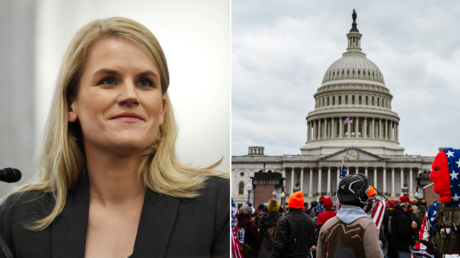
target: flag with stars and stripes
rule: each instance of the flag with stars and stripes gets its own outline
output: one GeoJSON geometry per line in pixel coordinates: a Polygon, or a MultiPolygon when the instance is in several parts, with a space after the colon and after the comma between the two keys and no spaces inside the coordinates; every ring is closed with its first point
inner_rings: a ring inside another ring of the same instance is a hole
{"type": "Polygon", "coordinates": [[[235,258],[243,258],[243,254],[241,248],[238,238],[238,233],[237,235],[238,229],[238,225],[237,214],[239,213],[233,198],[232,199],[232,229],[231,240],[232,257],[235,258]]]}
{"type": "Polygon", "coordinates": [[[347,176],[347,171],[345,166],[343,164],[342,166],[340,176],[340,180],[341,180],[345,177],[347,176]]]}
{"type": "Polygon", "coordinates": [[[353,122],[353,117],[349,117],[345,119],[344,122],[345,125],[349,123],[350,124],[354,123],[353,122]]]}
{"type": "Polygon", "coordinates": [[[460,149],[458,148],[451,148],[447,149],[444,149],[447,158],[449,170],[450,180],[451,192],[452,202],[456,202],[460,200],[460,176],[459,178],[460,172],[460,149]]]}

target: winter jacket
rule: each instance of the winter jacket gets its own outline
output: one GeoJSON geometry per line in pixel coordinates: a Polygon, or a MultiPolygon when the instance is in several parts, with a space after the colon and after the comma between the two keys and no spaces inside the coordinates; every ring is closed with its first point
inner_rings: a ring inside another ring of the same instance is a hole
{"type": "Polygon", "coordinates": [[[396,250],[403,251],[409,251],[409,245],[414,245],[413,240],[413,236],[415,231],[412,227],[412,219],[407,212],[404,211],[402,207],[398,205],[393,211],[393,215],[391,221],[391,243],[392,247],[396,250]]]}
{"type": "Polygon", "coordinates": [[[416,216],[412,210],[408,210],[410,211],[407,211],[408,215],[411,217],[412,221],[416,222],[417,223],[417,227],[418,228],[414,229],[414,238],[413,236],[414,244],[417,241],[419,233],[423,220],[423,218],[421,222],[417,216],[416,216]]]}
{"type": "Polygon", "coordinates": [[[253,247],[258,245],[258,239],[259,241],[258,235],[258,231],[257,227],[254,223],[250,218],[250,214],[240,214],[238,217],[238,228],[241,229],[245,229],[244,242],[244,243],[249,245],[253,247]]]}
{"type": "Polygon", "coordinates": [[[427,207],[422,205],[418,205],[420,206],[417,206],[417,210],[413,213],[416,215],[420,222],[423,222],[424,216],[427,210],[427,207]]]}
{"type": "Polygon", "coordinates": [[[315,240],[315,226],[312,219],[300,209],[293,209],[291,208],[289,213],[282,217],[279,222],[277,228],[274,241],[274,247],[272,251],[271,258],[294,257],[307,257],[309,253],[310,248],[315,240]]]}
{"type": "Polygon", "coordinates": [[[323,225],[319,234],[316,256],[317,258],[334,257],[361,258],[368,257],[383,258],[383,255],[379,245],[379,239],[377,227],[371,218],[366,214],[362,208],[351,205],[344,205],[339,211],[336,216],[330,219],[323,225]]]}
{"type": "Polygon", "coordinates": [[[266,238],[268,233],[268,229],[274,226],[278,220],[282,215],[281,213],[277,212],[272,212],[265,214],[259,221],[259,250],[257,250],[257,255],[254,255],[254,257],[261,257],[259,258],[266,257],[270,257],[271,253],[271,250],[266,249],[266,238]]]}

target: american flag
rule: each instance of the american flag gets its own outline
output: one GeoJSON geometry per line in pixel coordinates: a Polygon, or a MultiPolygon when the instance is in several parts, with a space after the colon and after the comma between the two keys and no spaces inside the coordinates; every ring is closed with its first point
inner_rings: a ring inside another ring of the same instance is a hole
{"type": "Polygon", "coordinates": [[[376,225],[379,232],[380,233],[381,228],[385,211],[385,204],[386,206],[385,199],[383,202],[379,201],[375,201],[374,206],[372,209],[372,213],[370,215],[376,225]]]}
{"type": "Polygon", "coordinates": [[[343,164],[342,166],[340,176],[340,180],[341,180],[345,177],[347,176],[347,171],[345,166],[343,164]]]}
{"type": "Polygon", "coordinates": [[[344,124],[348,124],[348,123],[352,124],[353,122],[353,117],[349,117],[345,119],[344,124]]]}
{"type": "Polygon", "coordinates": [[[232,200],[232,237],[231,235],[232,240],[231,244],[232,252],[232,257],[235,258],[244,258],[238,238],[238,222],[237,218],[238,210],[235,203],[233,199],[232,200]]]}
{"type": "MultiPolygon", "coordinates": [[[[446,204],[446,207],[460,207],[460,180],[458,176],[460,172],[460,148],[449,148],[444,150],[447,158],[449,170],[449,174],[451,190],[451,196],[452,200],[450,204],[446,204]]],[[[429,234],[429,230],[434,230],[433,226],[435,222],[435,217],[440,203],[439,201],[434,204],[430,206],[425,214],[423,223],[419,234],[419,238],[424,239],[428,241],[430,236],[429,234]]],[[[426,249],[426,246],[422,244],[418,241],[414,248],[422,250],[426,249]]]]}
{"type": "Polygon", "coordinates": [[[460,177],[459,179],[460,171],[460,149],[458,148],[450,148],[448,149],[444,149],[447,158],[449,170],[450,179],[451,193],[452,201],[457,203],[460,199],[460,177]]]}

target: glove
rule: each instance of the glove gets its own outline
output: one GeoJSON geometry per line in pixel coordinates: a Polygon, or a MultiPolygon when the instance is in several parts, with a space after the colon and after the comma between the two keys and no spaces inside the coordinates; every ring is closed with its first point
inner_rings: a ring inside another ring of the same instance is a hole
{"type": "Polygon", "coordinates": [[[411,251],[414,258],[442,258],[442,254],[435,248],[433,244],[425,240],[421,239],[418,240],[428,248],[425,250],[419,250],[412,248],[414,247],[409,246],[410,251],[411,251]]]}

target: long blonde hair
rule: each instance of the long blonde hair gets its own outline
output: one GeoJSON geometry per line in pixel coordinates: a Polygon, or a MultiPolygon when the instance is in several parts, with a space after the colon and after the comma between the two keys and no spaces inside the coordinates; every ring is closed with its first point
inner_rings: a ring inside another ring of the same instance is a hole
{"type": "Polygon", "coordinates": [[[229,178],[229,173],[219,171],[215,168],[221,163],[222,159],[213,165],[203,168],[195,167],[181,163],[175,155],[175,144],[177,136],[176,122],[172,106],[167,91],[169,84],[169,74],[165,56],[159,43],[153,34],[142,24],[127,18],[114,17],[112,18],[96,20],[88,24],[78,31],[72,40],[65,54],[58,77],[57,83],[51,108],[45,130],[44,140],[37,156],[35,173],[37,177],[35,181],[22,187],[14,192],[22,192],[34,190],[52,194],[55,201],[55,206],[49,215],[27,227],[31,230],[41,230],[49,226],[58,215],[63,211],[67,198],[68,190],[74,187],[86,165],[86,159],[81,128],[78,122],[68,123],[68,112],[69,100],[78,94],[79,80],[91,47],[98,40],[109,37],[114,37],[128,39],[146,51],[156,65],[160,73],[162,91],[166,98],[167,107],[164,121],[160,128],[158,136],[154,143],[145,150],[138,174],[148,188],[158,193],[180,198],[193,198],[198,196],[198,190],[203,189],[207,177],[214,176],[229,178]]]}

